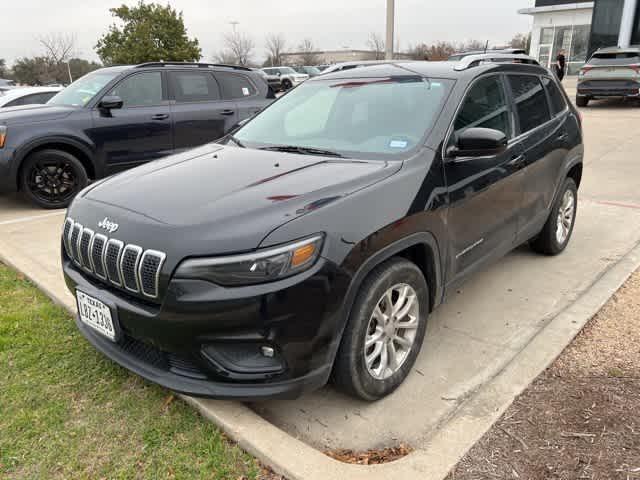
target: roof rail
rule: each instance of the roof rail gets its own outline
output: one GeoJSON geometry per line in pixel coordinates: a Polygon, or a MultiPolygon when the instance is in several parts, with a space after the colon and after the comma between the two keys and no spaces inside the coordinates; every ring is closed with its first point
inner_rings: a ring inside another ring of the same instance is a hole
{"type": "Polygon", "coordinates": [[[515,54],[493,53],[488,52],[482,54],[470,55],[463,58],[454,66],[454,70],[461,71],[478,66],[484,63],[519,63],[535,65],[540,65],[538,61],[532,57],[524,54],[515,54]]]}
{"type": "Polygon", "coordinates": [[[245,66],[225,64],[209,63],[187,62],[148,62],[136,65],[134,68],[156,67],[175,66],[179,66],[199,68],[224,67],[239,70],[247,71],[251,71],[252,69],[245,66]]]}

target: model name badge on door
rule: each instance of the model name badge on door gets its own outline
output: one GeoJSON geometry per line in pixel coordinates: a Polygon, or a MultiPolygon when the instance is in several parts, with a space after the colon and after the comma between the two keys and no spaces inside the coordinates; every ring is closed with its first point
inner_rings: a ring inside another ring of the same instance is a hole
{"type": "Polygon", "coordinates": [[[482,238],[476,242],[468,247],[466,248],[458,254],[456,255],[456,259],[457,259],[470,252],[470,251],[478,246],[484,242],[484,238],[482,238]]]}

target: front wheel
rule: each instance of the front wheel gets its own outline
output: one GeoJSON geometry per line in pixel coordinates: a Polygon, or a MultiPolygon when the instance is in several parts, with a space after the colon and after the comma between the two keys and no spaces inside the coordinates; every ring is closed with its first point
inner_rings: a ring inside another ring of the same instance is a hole
{"type": "Polygon", "coordinates": [[[291,81],[287,79],[284,79],[282,83],[283,90],[286,91],[292,88],[292,86],[293,86],[291,81]]]}
{"type": "Polygon", "coordinates": [[[559,195],[554,204],[548,219],[542,230],[530,243],[533,250],[539,253],[550,255],[556,255],[562,252],[568,244],[572,234],[575,222],[577,211],[577,188],[575,182],[572,178],[566,178],[559,195]]]}
{"type": "Polygon", "coordinates": [[[420,351],[425,334],[429,307],[428,286],[420,269],[413,263],[403,258],[394,257],[375,268],[364,281],[359,292],[343,336],[334,367],[334,382],[349,394],[368,401],[377,400],[393,392],[405,380],[412,368],[420,351]]]}
{"type": "Polygon", "coordinates": [[[81,162],[74,156],[67,152],[54,149],[45,149],[29,155],[22,166],[20,179],[21,189],[28,198],[40,207],[48,209],[64,208],[68,206],[73,199],[88,183],[87,173],[81,162]]]}

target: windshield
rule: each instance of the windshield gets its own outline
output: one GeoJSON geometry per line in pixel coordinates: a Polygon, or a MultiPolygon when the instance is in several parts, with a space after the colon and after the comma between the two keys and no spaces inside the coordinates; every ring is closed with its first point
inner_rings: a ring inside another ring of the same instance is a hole
{"type": "Polygon", "coordinates": [[[236,132],[234,136],[242,145],[252,148],[263,148],[283,145],[327,150],[349,157],[372,158],[387,158],[404,153],[416,147],[431,128],[439,113],[453,82],[449,80],[435,79],[430,80],[419,76],[398,76],[400,77],[311,81],[298,87],[277,101],[236,132]]]}
{"type": "Polygon", "coordinates": [[[297,73],[293,68],[289,67],[283,67],[279,68],[280,73],[285,74],[293,74],[297,73]]]}
{"type": "Polygon", "coordinates": [[[77,80],[46,102],[50,105],[61,105],[68,106],[83,107],[101,90],[114,78],[121,72],[115,72],[98,71],[88,74],[77,80]]]}
{"type": "Polygon", "coordinates": [[[313,75],[318,75],[321,73],[319,69],[313,66],[308,66],[303,68],[303,73],[307,73],[313,75]]]}

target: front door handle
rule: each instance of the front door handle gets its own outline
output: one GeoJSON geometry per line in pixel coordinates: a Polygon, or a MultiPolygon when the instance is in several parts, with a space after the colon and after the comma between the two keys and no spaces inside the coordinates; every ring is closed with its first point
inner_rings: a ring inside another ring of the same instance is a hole
{"type": "Polygon", "coordinates": [[[221,111],[221,114],[227,116],[233,115],[235,112],[235,110],[231,109],[226,109],[221,111]]]}
{"type": "Polygon", "coordinates": [[[153,121],[154,120],[165,120],[169,118],[169,114],[156,114],[151,117],[153,121]]]}
{"type": "Polygon", "coordinates": [[[519,169],[523,167],[525,163],[525,155],[517,155],[519,156],[515,156],[510,160],[509,165],[513,166],[519,169]]]}
{"type": "Polygon", "coordinates": [[[560,141],[564,141],[568,139],[569,137],[568,133],[564,132],[565,133],[562,133],[557,136],[557,140],[560,141]]]}

